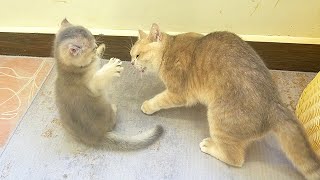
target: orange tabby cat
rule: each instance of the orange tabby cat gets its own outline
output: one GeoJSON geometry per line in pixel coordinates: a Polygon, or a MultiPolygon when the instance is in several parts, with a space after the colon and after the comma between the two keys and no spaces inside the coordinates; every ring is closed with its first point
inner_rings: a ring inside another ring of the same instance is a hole
{"type": "Polygon", "coordinates": [[[149,71],[157,73],[166,86],[166,90],[151,99],[144,102],[141,109],[145,114],[151,114],[162,109],[183,106],[189,106],[200,102],[208,107],[207,113],[210,132],[210,137],[203,140],[200,144],[200,150],[232,166],[240,167],[244,164],[246,148],[254,141],[262,137],[270,131],[274,132],[280,141],[282,147],[287,156],[301,173],[308,179],[320,179],[320,162],[308,143],[305,133],[293,114],[282,102],[277,89],[266,66],[256,52],[245,42],[235,34],[228,32],[214,32],[205,36],[194,33],[189,33],[172,36],[160,31],[157,25],[153,24],[149,35],[139,30],[139,38],[132,48],[130,53],[132,57],[132,64],[142,72],[149,71]]]}

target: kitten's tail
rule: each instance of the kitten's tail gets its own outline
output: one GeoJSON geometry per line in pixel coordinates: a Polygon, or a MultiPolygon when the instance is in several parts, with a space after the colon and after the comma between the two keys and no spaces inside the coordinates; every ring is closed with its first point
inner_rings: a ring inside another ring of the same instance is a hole
{"type": "Polygon", "coordinates": [[[106,137],[104,144],[106,146],[113,146],[118,149],[125,150],[135,150],[140,149],[146,147],[150,145],[160,137],[163,132],[163,130],[162,126],[158,125],[156,127],[149,130],[140,134],[133,136],[126,136],[114,133],[115,132],[108,132],[105,137],[106,137]]]}
{"type": "Polygon", "coordinates": [[[290,110],[282,105],[277,104],[275,108],[271,117],[276,117],[276,125],[272,128],[278,138],[280,142],[282,148],[286,155],[291,161],[298,170],[304,175],[306,179],[320,179],[320,161],[316,154],[312,149],[304,130],[302,126],[290,110]]]}

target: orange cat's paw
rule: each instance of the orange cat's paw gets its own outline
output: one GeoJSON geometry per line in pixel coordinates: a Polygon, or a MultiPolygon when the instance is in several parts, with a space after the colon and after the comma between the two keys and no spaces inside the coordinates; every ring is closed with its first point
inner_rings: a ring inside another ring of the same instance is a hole
{"type": "Polygon", "coordinates": [[[210,147],[211,149],[213,145],[214,145],[211,138],[205,138],[205,140],[204,138],[200,144],[200,147],[201,151],[205,153],[210,154],[210,147]]]}
{"type": "Polygon", "coordinates": [[[142,112],[148,115],[150,115],[154,113],[155,112],[151,107],[149,101],[145,101],[142,105],[141,108],[142,112]]]}
{"type": "Polygon", "coordinates": [[[221,161],[232,166],[237,167],[242,167],[242,166],[244,162],[244,158],[243,154],[233,152],[233,154],[231,153],[225,153],[228,151],[225,147],[217,145],[212,139],[213,138],[206,138],[204,139],[203,139],[199,146],[200,146],[201,151],[212,156],[221,161]]]}

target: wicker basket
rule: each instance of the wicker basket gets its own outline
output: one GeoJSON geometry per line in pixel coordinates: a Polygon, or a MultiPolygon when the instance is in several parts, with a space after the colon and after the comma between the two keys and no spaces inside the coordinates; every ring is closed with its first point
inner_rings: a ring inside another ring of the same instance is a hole
{"type": "Polygon", "coordinates": [[[320,71],[316,76],[308,85],[304,90],[298,102],[296,109],[296,114],[297,118],[301,121],[305,129],[308,136],[313,149],[314,149],[319,156],[320,156],[320,71]]]}

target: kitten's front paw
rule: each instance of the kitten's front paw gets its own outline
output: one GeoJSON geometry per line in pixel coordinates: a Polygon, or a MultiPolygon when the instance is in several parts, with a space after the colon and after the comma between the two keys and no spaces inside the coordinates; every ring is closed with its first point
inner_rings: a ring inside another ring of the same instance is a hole
{"type": "Polygon", "coordinates": [[[117,111],[117,106],[115,104],[111,104],[112,109],[114,112],[115,114],[117,111]]]}
{"type": "Polygon", "coordinates": [[[103,55],[105,50],[105,44],[101,44],[97,47],[96,53],[101,59],[103,55]]]}
{"type": "Polygon", "coordinates": [[[145,101],[142,105],[141,108],[142,112],[148,115],[150,115],[154,113],[155,112],[157,111],[152,109],[150,104],[149,101],[145,101]]]}
{"type": "Polygon", "coordinates": [[[105,65],[104,66],[105,70],[113,76],[120,77],[120,73],[123,71],[122,62],[120,59],[116,58],[111,58],[109,62],[105,65]]]}

